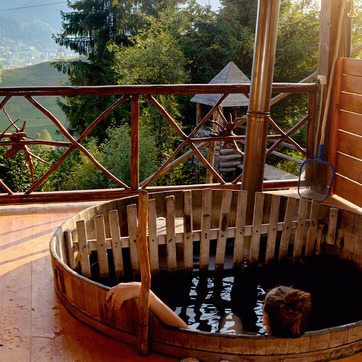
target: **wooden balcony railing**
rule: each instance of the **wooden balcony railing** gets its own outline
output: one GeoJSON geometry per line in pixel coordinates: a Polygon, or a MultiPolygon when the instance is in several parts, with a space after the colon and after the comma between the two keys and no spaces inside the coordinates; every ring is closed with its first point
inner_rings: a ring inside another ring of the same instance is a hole
{"type": "MultiPolygon", "coordinates": [[[[48,141],[29,138],[24,129],[19,129],[14,122],[6,129],[0,131],[0,146],[22,151],[30,152],[29,146],[36,144],[63,147],[67,148],[66,152],[24,193],[14,193],[2,179],[0,174],[0,204],[10,203],[94,200],[115,198],[135,194],[141,189],[151,191],[181,188],[202,188],[211,186],[198,184],[181,186],[171,185],[164,187],[154,187],[150,184],[159,178],[189,157],[195,155],[213,176],[216,182],[212,187],[236,189],[240,187],[241,175],[231,182],[225,182],[223,178],[201,153],[202,149],[217,141],[223,141],[231,144],[236,141],[245,141],[245,136],[224,133],[217,136],[200,138],[195,137],[199,130],[210,122],[212,115],[216,112],[220,112],[221,119],[224,124],[228,122],[218,108],[221,103],[230,93],[242,93],[248,96],[250,83],[221,85],[216,84],[200,85],[149,85],[135,86],[49,87],[28,87],[0,88],[0,111],[12,97],[23,97],[35,107],[54,124],[67,141],[48,141]],[[91,131],[122,104],[131,101],[131,172],[129,185],[115,176],[100,163],[96,159],[82,144],[91,131]],[[147,99],[171,126],[180,138],[180,143],[173,153],[157,171],[140,182],[139,177],[139,121],[140,97],[147,99]],[[80,151],[104,173],[120,187],[112,189],[42,192],[36,191],[39,187],[52,173],[56,171],[68,156],[76,149],[80,151]],[[110,94],[116,98],[115,102],[100,114],[77,139],[73,137],[59,120],[33,97],[40,96],[105,96],[110,94]],[[186,134],[154,96],[161,94],[166,95],[179,94],[188,95],[213,93],[222,95],[218,101],[190,133],[186,134]],[[181,151],[187,146],[191,149],[180,156],[181,151]],[[16,129],[10,133],[12,127],[16,129]]],[[[309,93],[309,113],[290,130],[284,131],[270,118],[270,125],[276,130],[277,134],[269,135],[267,139],[275,141],[272,147],[265,151],[267,155],[274,151],[280,144],[287,143],[307,157],[312,156],[315,103],[315,97],[317,89],[316,84],[304,84],[274,83],[273,88],[273,93],[309,93]],[[290,136],[306,122],[308,126],[308,137],[306,150],[301,146],[290,136]]],[[[295,181],[269,181],[264,184],[265,189],[295,186],[295,181]]]]}

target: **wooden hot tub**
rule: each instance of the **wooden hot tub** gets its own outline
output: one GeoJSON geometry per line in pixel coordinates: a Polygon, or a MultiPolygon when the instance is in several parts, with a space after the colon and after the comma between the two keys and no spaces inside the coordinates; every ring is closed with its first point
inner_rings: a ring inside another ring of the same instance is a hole
{"type": "MultiPolygon", "coordinates": [[[[201,272],[211,269],[216,271],[231,268],[240,268],[246,264],[267,264],[285,261],[296,263],[318,254],[327,254],[342,260],[351,260],[361,271],[362,267],[362,216],[307,200],[262,193],[256,193],[252,225],[245,224],[247,192],[243,191],[216,190],[206,189],[194,191],[161,192],[149,195],[148,232],[150,266],[153,275],[165,270],[171,273],[181,270],[188,274],[197,268],[201,272]],[[260,241],[262,237],[268,241],[261,247],[260,241]]],[[[141,274],[136,241],[138,196],[134,196],[109,202],[84,210],[67,221],[55,231],[50,243],[50,249],[57,295],[68,310],[76,317],[92,327],[109,336],[137,346],[138,316],[138,307],[135,300],[127,301],[118,312],[113,311],[105,300],[109,287],[98,281],[111,279],[121,281],[125,277],[136,277],[141,274]],[[97,283],[94,279],[91,264],[97,262],[97,283]]],[[[330,328],[307,332],[300,338],[289,339],[258,335],[231,335],[176,329],[165,326],[151,312],[149,324],[149,344],[152,351],[179,358],[192,357],[207,361],[239,360],[272,361],[289,359],[297,361],[314,361],[336,359],[359,352],[362,348],[362,320],[330,328]]]]}

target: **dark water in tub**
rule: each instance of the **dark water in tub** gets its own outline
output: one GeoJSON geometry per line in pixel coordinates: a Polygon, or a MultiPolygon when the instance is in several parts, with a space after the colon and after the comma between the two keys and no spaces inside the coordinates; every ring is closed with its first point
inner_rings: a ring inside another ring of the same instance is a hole
{"type": "Polygon", "coordinates": [[[217,332],[219,319],[226,313],[234,313],[240,316],[246,331],[259,334],[265,334],[265,330],[262,324],[262,306],[266,292],[276,286],[281,285],[292,286],[310,292],[312,296],[312,310],[309,322],[308,330],[315,330],[337,326],[357,321],[362,319],[362,300],[361,293],[362,281],[361,274],[353,264],[348,262],[341,262],[325,256],[319,256],[311,259],[307,262],[299,265],[281,264],[264,267],[250,267],[238,272],[210,272],[204,275],[196,274],[186,277],[182,274],[170,276],[162,275],[152,278],[152,290],[189,325],[200,330],[211,332],[217,332]]]}

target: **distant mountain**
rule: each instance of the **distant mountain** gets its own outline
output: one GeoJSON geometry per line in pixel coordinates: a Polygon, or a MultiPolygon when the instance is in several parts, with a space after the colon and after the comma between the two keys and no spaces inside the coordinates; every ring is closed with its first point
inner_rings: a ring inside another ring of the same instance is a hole
{"type": "Polygon", "coordinates": [[[65,1],[60,3],[52,0],[13,0],[5,5],[0,5],[0,63],[4,69],[11,68],[20,67],[41,62],[63,56],[72,56],[72,52],[60,49],[53,39],[53,35],[59,32],[61,28],[61,16],[60,11],[68,11],[67,5],[65,1]]]}

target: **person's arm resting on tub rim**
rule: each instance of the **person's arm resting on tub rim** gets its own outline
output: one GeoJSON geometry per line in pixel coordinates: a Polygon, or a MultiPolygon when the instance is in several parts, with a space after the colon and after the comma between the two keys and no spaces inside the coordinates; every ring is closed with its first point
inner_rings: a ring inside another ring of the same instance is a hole
{"type": "MultiPolygon", "coordinates": [[[[194,329],[189,326],[173,311],[163,302],[150,290],[149,298],[150,308],[153,313],[165,324],[169,326],[174,327],[188,329],[194,329]]],[[[123,303],[128,300],[134,298],[139,298],[140,296],[141,282],[128,282],[126,283],[121,283],[114,287],[110,289],[107,295],[107,299],[111,304],[112,308],[116,309],[120,309],[123,303]]]]}

